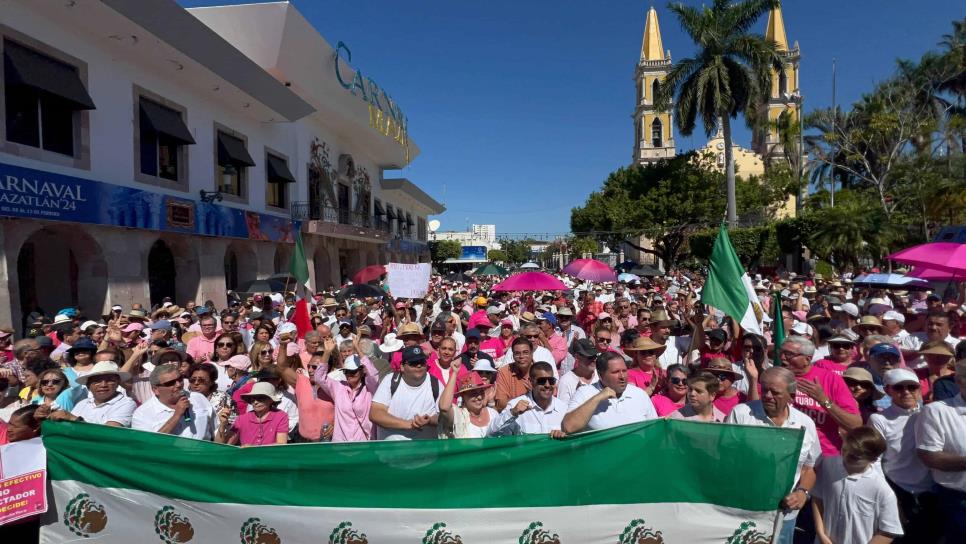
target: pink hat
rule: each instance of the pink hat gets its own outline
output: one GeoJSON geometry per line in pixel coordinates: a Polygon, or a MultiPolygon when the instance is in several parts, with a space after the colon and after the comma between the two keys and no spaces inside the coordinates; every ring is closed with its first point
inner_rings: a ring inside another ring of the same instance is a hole
{"type": "Polygon", "coordinates": [[[484,382],[481,376],[476,372],[470,372],[459,379],[457,395],[467,392],[490,388],[493,385],[484,382]]]}
{"type": "Polygon", "coordinates": [[[501,327],[513,327],[513,325],[512,321],[508,319],[503,319],[505,320],[501,320],[500,325],[501,323],[501,327]]]}
{"type": "Polygon", "coordinates": [[[144,329],[144,323],[135,322],[129,324],[124,328],[122,332],[127,333],[129,332],[140,331],[144,329]]]}
{"type": "Polygon", "coordinates": [[[230,366],[238,370],[247,370],[251,365],[251,359],[246,355],[241,354],[239,355],[235,355],[224,361],[218,361],[217,364],[221,366],[230,366]]]}
{"type": "Polygon", "coordinates": [[[612,317],[609,313],[605,312],[600,312],[597,316],[598,321],[599,320],[604,320],[602,319],[612,318],[612,317]]]}
{"type": "Polygon", "coordinates": [[[807,315],[806,311],[802,310],[799,310],[791,312],[795,319],[799,321],[803,322],[807,321],[807,315]]]}
{"type": "Polygon", "coordinates": [[[406,307],[406,304],[403,302],[398,302],[395,304],[395,308],[397,309],[401,309],[406,307]]]}

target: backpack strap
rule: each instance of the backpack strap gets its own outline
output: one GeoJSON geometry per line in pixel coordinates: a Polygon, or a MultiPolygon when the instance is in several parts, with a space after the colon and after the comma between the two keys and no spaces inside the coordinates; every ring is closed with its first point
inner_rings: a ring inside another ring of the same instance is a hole
{"type": "Polygon", "coordinates": [[[402,372],[395,372],[391,380],[390,395],[392,397],[398,389],[402,376],[402,372]]]}
{"type": "Polygon", "coordinates": [[[438,379],[431,375],[429,377],[431,381],[431,388],[434,400],[438,402],[439,397],[440,393],[440,383],[438,379]]]}

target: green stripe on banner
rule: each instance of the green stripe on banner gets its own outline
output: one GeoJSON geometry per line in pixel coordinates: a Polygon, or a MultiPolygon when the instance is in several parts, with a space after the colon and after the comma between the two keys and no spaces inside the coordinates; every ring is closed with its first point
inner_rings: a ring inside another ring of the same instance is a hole
{"type": "Polygon", "coordinates": [[[166,435],[84,423],[44,422],[43,431],[50,480],[72,480],[100,487],[134,489],[178,499],[201,502],[325,507],[430,509],[538,507],[681,502],[713,504],[753,511],[773,511],[792,484],[802,439],[802,430],[701,423],[662,419],[554,440],[542,435],[483,439],[288,445],[283,447],[238,448],[166,435]]]}

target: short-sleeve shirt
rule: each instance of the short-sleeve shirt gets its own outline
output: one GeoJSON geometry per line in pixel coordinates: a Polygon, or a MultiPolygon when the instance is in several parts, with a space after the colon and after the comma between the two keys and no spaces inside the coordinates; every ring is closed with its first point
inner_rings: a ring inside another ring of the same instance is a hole
{"type": "Polygon", "coordinates": [[[277,434],[288,434],[289,430],[288,421],[288,415],[283,411],[272,408],[261,422],[254,411],[239,415],[232,426],[232,430],[238,433],[240,446],[257,446],[273,444],[277,444],[277,434]]]}
{"type": "MultiPolygon", "coordinates": [[[[434,398],[431,383],[432,377],[427,374],[421,385],[413,386],[408,385],[405,380],[400,378],[394,395],[391,391],[394,374],[387,375],[381,382],[371,401],[386,406],[390,415],[407,421],[418,415],[427,415],[432,416],[438,414],[438,399],[434,398]]],[[[418,430],[406,429],[387,429],[377,426],[376,435],[378,440],[397,440],[430,439],[437,438],[437,429],[429,424],[418,430]]],[[[442,392],[442,385],[438,389],[442,392]]]]}
{"type": "Polygon", "coordinates": [[[892,482],[910,493],[918,493],[930,490],[934,484],[928,469],[917,456],[915,426],[922,412],[918,410],[907,410],[896,405],[892,405],[881,413],[871,414],[868,424],[883,436],[887,444],[887,449],[882,457],[881,462],[884,473],[892,482]]]}
{"type": "MultiPolygon", "coordinates": [[[[567,371],[559,380],[557,386],[557,397],[561,402],[565,411],[568,406],[573,395],[577,389],[586,385],[580,377],[572,371],[567,371]]],[[[597,383],[600,380],[595,369],[589,384],[597,383]]]]}
{"type": "MultiPolygon", "coordinates": [[[[208,439],[211,431],[210,419],[212,412],[210,404],[204,396],[198,393],[192,392],[188,394],[191,407],[188,422],[182,417],[171,433],[172,435],[203,440],[208,439]]],[[[156,432],[171,418],[175,410],[161,403],[155,395],[134,411],[131,425],[133,429],[156,432]]]]}
{"type": "Polygon", "coordinates": [[[111,400],[96,406],[92,396],[84,399],[75,405],[71,413],[75,416],[81,417],[88,423],[106,424],[110,422],[115,422],[125,427],[131,427],[133,413],[137,407],[135,401],[123,394],[118,393],[111,400]]]}
{"type": "MultiPolygon", "coordinates": [[[[610,428],[626,424],[641,422],[658,417],[653,405],[645,391],[629,382],[621,396],[599,403],[587,424],[587,429],[594,430],[610,428]]],[[[602,382],[579,388],[572,398],[567,411],[572,412],[596,395],[603,389],[602,382]]]]}
{"type": "Polygon", "coordinates": [[[651,396],[652,403],[659,417],[664,417],[669,415],[682,407],[686,404],[687,399],[686,395],[677,402],[675,402],[668,397],[662,394],[651,396]]]}
{"type": "MultiPolygon", "coordinates": [[[[831,415],[800,388],[796,392],[794,403],[795,407],[810,417],[815,423],[821,446],[823,455],[830,456],[839,455],[842,442],[842,438],[839,433],[839,425],[831,415]]],[[[831,371],[813,365],[805,375],[796,377],[798,381],[807,381],[819,384],[832,403],[836,404],[846,412],[852,414],[859,414],[858,406],[841,376],[831,371]]]]}
{"type": "Polygon", "coordinates": [[[516,364],[510,364],[499,369],[495,381],[495,397],[498,402],[506,401],[526,394],[531,390],[531,386],[528,375],[519,376],[514,370],[516,364]]]}
{"type": "Polygon", "coordinates": [[[823,501],[823,520],[827,534],[833,543],[865,543],[870,541],[877,531],[897,536],[903,535],[896,497],[878,466],[874,464],[869,465],[864,472],[857,474],[848,474],[840,457],[828,457],[822,463],[818,481],[813,491],[813,496],[823,501]]]}
{"type": "MultiPolygon", "coordinates": [[[[960,456],[966,456],[966,401],[960,394],[952,398],[934,402],[925,406],[916,426],[916,441],[918,449],[929,452],[944,452],[960,456]]],[[[945,487],[962,492],[966,492],[966,471],[951,472],[932,469],[932,475],[935,482],[945,487]]]]}

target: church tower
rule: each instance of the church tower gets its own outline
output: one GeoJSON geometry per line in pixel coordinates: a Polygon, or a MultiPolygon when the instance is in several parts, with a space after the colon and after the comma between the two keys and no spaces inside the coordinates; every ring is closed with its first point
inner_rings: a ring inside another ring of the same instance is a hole
{"type": "Polygon", "coordinates": [[[765,38],[776,43],[782,58],[782,70],[772,70],[772,82],[765,103],[763,115],[767,115],[767,126],[762,128],[753,135],[752,146],[765,162],[784,159],[784,152],[778,128],[782,116],[788,115],[790,121],[799,122],[802,98],[799,83],[799,72],[800,50],[797,42],[789,49],[781,7],[771,9],[767,23],[765,38]]]}
{"type": "Polygon", "coordinates": [[[664,51],[656,9],[652,6],[647,13],[640,58],[635,73],[636,89],[635,102],[636,106],[633,115],[635,136],[634,140],[633,161],[639,164],[646,164],[673,157],[675,152],[671,111],[658,111],[656,107],[656,96],[672,64],[670,51],[664,51]]]}

